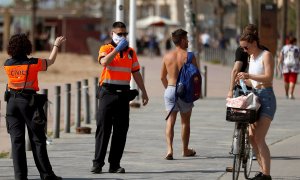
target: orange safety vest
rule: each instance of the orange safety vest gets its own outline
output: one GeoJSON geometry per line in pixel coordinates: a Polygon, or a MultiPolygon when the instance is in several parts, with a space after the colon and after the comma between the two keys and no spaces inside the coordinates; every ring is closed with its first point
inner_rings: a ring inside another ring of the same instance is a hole
{"type": "Polygon", "coordinates": [[[38,82],[38,72],[41,71],[46,71],[47,69],[47,61],[44,59],[31,58],[31,59],[22,60],[10,59],[6,60],[4,64],[4,68],[8,77],[8,88],[16,90],[27,89],[36,90],[34,91],[39,91],[38,82]]]}
{"type": "MultiPolygon", "coordinates": [[[[123,85],[130,85],[131,73],[138,71],[139,71],[140,67],[140,66],[138,62],[136,53],[135,53],[134,49],[130,48],[125,49],[127,50],[122,51],[122,56],[121,58],[120,53],[118,53],[110,64],[104,67],[99,79],[99,84],[101,85],[104,83],[108,84],[123,85]]],[[[108,54],[113,51],[115,47],[111,44],[107,44],[100,47],[98,59],[100,63],[100,59],[104,57],[108,54]]]]}

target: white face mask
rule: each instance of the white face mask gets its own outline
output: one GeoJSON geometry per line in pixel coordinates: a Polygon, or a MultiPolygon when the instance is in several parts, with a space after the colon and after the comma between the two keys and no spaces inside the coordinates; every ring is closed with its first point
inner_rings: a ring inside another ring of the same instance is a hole
{"type": "Polygon", "coordinates": [[[114,31],[113,33],[112,40],[117,44],[125,37],[119,36],[118,36],[114,31]]]}

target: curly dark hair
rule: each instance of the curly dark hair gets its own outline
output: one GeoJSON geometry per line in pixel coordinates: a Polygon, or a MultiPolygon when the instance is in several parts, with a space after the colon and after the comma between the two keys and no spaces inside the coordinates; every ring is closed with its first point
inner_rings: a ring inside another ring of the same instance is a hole
{"type": "Polygon", "coordinates": [[[15,57],[21,57],[26,56],[31,54],[32,50],[32,45],[30,41],[26,35],[24,34],[15,34],[10,38],[9,43],[7,48],[7,52],[10,56],[15,57]]]}

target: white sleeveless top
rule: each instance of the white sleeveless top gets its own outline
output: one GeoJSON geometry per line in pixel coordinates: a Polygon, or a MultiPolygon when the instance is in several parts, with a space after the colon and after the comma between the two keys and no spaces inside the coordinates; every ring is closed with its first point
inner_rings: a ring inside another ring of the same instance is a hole
{"type": "MultiPolygon", "coordinates": [[[[259,75],[263,75],[265,73],[265,69],[263,63],[263,55],[265,52],[265,50],[264,50],[254,59],[253,55],[250,56],[249,68],[248,72],[250,73],[248,74],[259,75]]],[[[256,88],[261,85],[268,84],[272,84],[272,82],[261,82],[253,80],[251,80],[252,86],[254,88],[256,88]]]]}

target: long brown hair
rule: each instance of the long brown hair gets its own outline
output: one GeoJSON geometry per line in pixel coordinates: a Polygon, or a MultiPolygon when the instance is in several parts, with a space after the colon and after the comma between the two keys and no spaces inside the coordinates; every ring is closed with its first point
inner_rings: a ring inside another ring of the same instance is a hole
{"type": "Polygon", "coordinates": [[[252,42],[256,41],[258,46],[259,48],[259,39],[257,26],[253,24],[248,24],[244,29],[242,34],[240,38],[240,41],[246,41],[250,43],[254,43],[252,42]]]}

